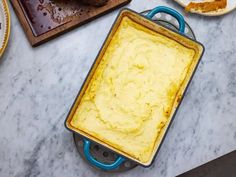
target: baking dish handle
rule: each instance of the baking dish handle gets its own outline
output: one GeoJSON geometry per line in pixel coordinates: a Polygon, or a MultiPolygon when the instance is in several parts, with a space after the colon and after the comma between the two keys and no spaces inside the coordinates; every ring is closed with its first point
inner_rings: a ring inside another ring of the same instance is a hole
{"type": "Polygon", "coordinates": [[[166,13],[176,18],[179,24],[179,32],[184,34],[185,26],[185,22],[184,18],[180,13],[173,9],[165,6],[159,6],[155,8],[149,12],[146,16],[151,19],[152,19],[155,14],[162,12],[166,13]]]}
{"type": "Polygon", "coordinates": [[[112,170],[118,168],[125,160],[126,159],[120,156],[111,164],[105,164],[101,162],[96,160],[95,158],[91,156],[90,151],[90,144],[91,144],[89,140],[84,139],[84,154],[87,160],[93,165],[103,170],[112,170]]]}

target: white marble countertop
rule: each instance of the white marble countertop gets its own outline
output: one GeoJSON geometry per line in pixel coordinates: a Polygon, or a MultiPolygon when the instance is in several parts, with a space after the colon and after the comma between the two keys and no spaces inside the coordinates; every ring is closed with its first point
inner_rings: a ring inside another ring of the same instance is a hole
{"type": "MultiPolygon", "coordinates": [[[[236,149],[236,38],[235,34],[236,28],[236,11],[225,16],[212,18],[185,14],[186,21],[194,28],[197,39],[205,45],[206,51],[174,121],[153,165],[149,168],[138,167],[126,173],[112,175],[92,169],[80,157],[75,148],[71,133],[64,128],[64,121],[77,93],[107,34],[118,12],[118,10],[107,15],[36,48],[32,48],[27,40],[20,24],[11,6],[12,21],[11,36],[6,53],[0,61],[0,177],[7,177],[81,177],[106,176],[133,177],[137,176],[160,177],[172,177],[236,149]]],[[[182,8],[173,2],[164,0],[133,0],[128,7],[139,12],[160,5],[167,5],[183,12],[182,8]]]]}

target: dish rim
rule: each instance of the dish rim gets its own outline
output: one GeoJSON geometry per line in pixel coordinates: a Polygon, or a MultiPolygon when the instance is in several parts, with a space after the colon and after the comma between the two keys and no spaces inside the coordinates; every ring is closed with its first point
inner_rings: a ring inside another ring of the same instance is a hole
{"type": "Polygon", "coordinates": [[[9,8],[6,0],[2,0],[3,8],[4,12],[3,12],[5,15],[6,16],[2,18],[6,18],[6,29],[7,27],[5,34],[4,32],[3,44],[1,49],[0,47],[0,58],[2,57],[5,51],[9,40],[10,34],[10,27],[11,21],[9,8]]]}

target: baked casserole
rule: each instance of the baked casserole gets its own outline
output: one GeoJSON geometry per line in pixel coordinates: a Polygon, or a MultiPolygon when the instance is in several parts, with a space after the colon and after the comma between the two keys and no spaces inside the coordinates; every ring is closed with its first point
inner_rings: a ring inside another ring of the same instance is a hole
{"type": "Polygon", "coordinates": [[[189,71],[192,71],[191,67],[196,51],[183,45],[177,41],[156,32],[136,22],[127,16],[124,16],[107,47],[102,57],[87,86],[72,118],[69,124],[76,130],[81,131],[118,150],[143,163],[147,163],[152,157],[155,144],[162,129],[171,117],[179,90],[187,77],[189,71]]]}

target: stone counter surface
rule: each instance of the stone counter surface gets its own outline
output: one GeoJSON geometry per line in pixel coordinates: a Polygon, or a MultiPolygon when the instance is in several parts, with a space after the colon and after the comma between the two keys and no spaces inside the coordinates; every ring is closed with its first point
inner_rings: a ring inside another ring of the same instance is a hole
{"type": "MultiPolygon", "coordinates": [[[[206,49],[205,53],[170,129],[153,165],[149,168],[138,167],[126,173],[107,174],[96,170],[87,165],[79,155],[74,145],[72,134],[64,128],[64,121],[75,98],[119,10],[113,12],[36,48],[31,47],[11,6],[10,7],[12,21],[11,36],[7,50],[0,61],[0,177],[9,177],[104,177],[108,176],[119,177],[136,177],[140,176],[157,177],[172,177],[184,172],[236,149],[236,25],[236,11],[221,17],[206,17],[195,15],[184,14],[186,20],[194,30],[197,40],[204,44],[206,49]]],[[[139,12],[161,5],[166,5],[176,9],[183,13],[183,9],[173,1],[157,0],[134,0],[127,7],[139,12]]]]}

